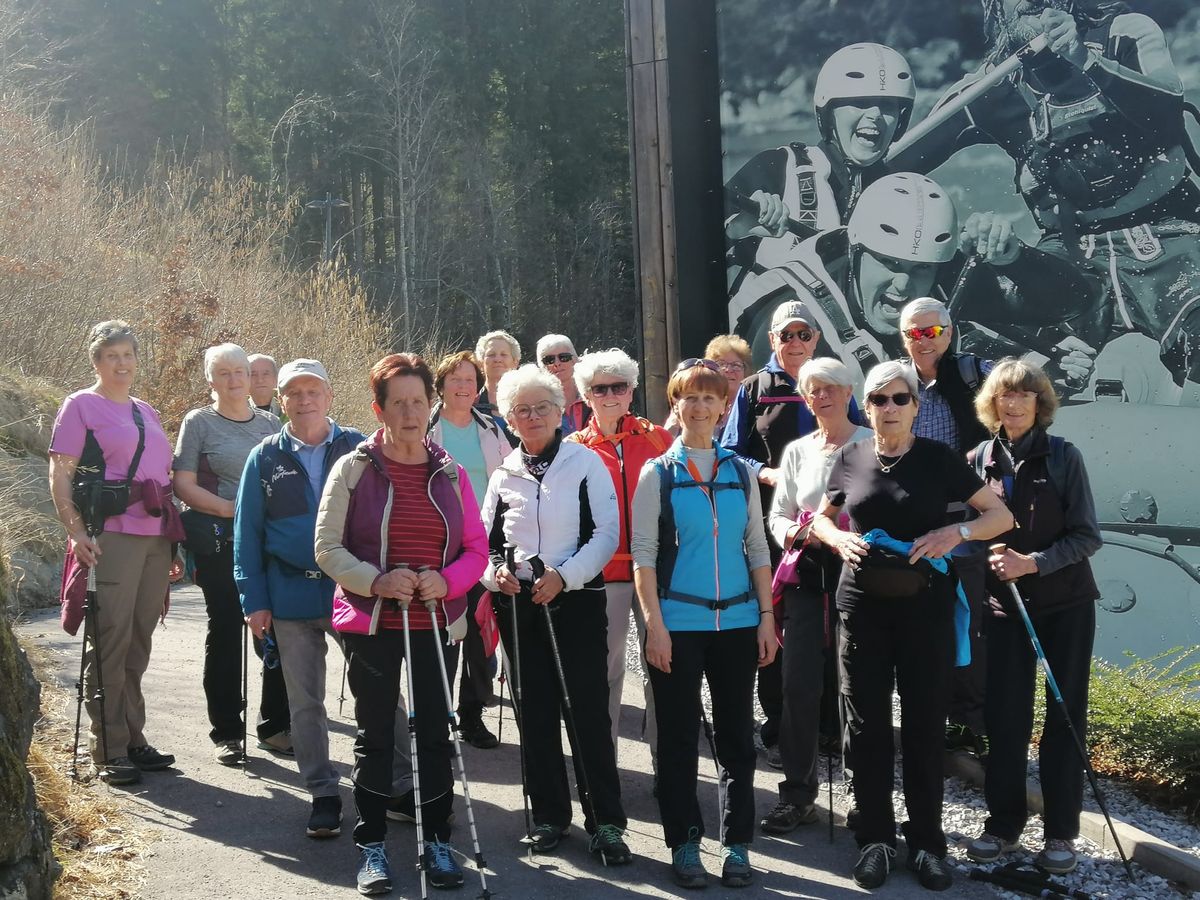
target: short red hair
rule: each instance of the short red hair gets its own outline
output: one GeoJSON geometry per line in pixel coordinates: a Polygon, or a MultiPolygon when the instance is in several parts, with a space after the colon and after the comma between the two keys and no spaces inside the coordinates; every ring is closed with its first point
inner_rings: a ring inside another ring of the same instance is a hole
{"type": "Polygon", "coordinates": [[[420,378],[424,384],[428,400],[432,404],[434,396],[434,383],[433,374],[423,359],[416,354],[402,353],[393,353],[384,357],[372,366],[369,377],[370,386],[377,406],[383,408],[387,402],[388,383],[392,378],[404,376],[415,376],[420,378]]]}

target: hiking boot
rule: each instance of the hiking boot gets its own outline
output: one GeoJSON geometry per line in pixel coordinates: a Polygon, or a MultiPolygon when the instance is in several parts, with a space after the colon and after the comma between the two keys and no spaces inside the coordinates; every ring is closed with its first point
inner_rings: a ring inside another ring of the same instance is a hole
{"type": "Polygon", "coordinates": [[[548,853],[553,851],[568,834],[568,828],[546,823],[536,825],[528,840],[534,853],[548,853]]]}
{"type": "Polygon", "coordinates": [[[333,796],[315,797],[312,804],[312,811],[306,829],[306,836],[314,838],[330,838],[340,834],[340,826],[342,819],[342,803],[339,796],[333,796]]]}
{"type": "Polygon", "coordinates": [[[281,731],[266,738],[260,739],[257,744],[258,749],[274,753],[282,756],[295,757],[290,731],[281,731]]]}
{"type": "Polygon", "coordinates": [[[707,873],[701,860],[699,839],[696,837],[674,848],[672,852],[672,871],[675,883],[679,886],[685,888],[702,888],[707,886],[707,873]]]}
{"type": "Polygon", "coordinates": [[[424,854],[427,867],[427,879],[434,888],[447,889],[462,887],[464,881],[463,870],[456,860],[451,844],[436,840],[424,842],[424,854]]]}
{"type": "Polygon", "coordinates": [[[589,846],[589,850],[600,858],[604,865],[623,865],[631,863],[632,855],[628,846],[625,842],[623,829],[611,824],[600,825],[592,836],[589,846]]]}
{"type": "Polygon", "coordinates": [[[932,891],[944,891],[951,887],[953,879],[947,860],[945,856],[936,856],[927,851],[921,850],[914,853],[910,852],[907,861],[907,867],[917,873],[918,882],[925,888],[932,891]]]}
{"type": "Polygon", "coordinates": [[[1060,839],[1047,839],[1043,850],[1038,853],[1034,861],[1036,866],[1046,872],[1055,875],[1064,875],[1073,872],[1077,865],[1077,855],[1073,847],[1072,842],[1060,839]]]}
{"type": "Polygon", "coordinates": [[[174,755],[162,753],[148,744],[140,747],[130,747],[128,753],[130,761],[141,771],[161,771],[174,765],[176,761],[174,755]]]}
{"type": "Polygon", "coordinates": [[[945,732],[945,750],[950,751],[965,751],[982,760],[988,756],[989,742],[985,735],[976,732],[968,726],[952,722],[947,724],[945,732]]]}
{"type": "MultiPolygon", "coordinates": [[[[414,793],[411,789],[403,795],[391,798],[388,803],[386,817],[390,820],[414,824],[416,823],[414,793]]],[[[446,825],[454,824],[456,817],[452,810],[446,818],[446,825]]]]}
{"type": "Polygon", "coordinates": [[[733,844],[722,847],[723,861],[721,878],[722,884],[728,887],[742,887],[747,886],[753,881],[753,872],[749,860],[748,848],[742,844],[733,844]]]}
{"type": "Polygon", "coordinates": [[[1021,845],[1019,841],[1009,841],[985,831],[977,837],[968,841],[965,847],[966,855],[973,861],[986,864],[996,862],[1003,854],[1019,850],[1021,845]]]}
{"type": "Polygon", "coordinates": [[[853,880],[859,887],[870,890],[882,886],[890,871],[892,862],[896,854],[895,848],[881,842],[867,844],[861,849],[859,859],[853,870],[853,880]]]}
{"type": "Polygon", "coordinates": [[[769,834],[786,834],[803,824],[810,824],[817,821],[818,813],[814,804],[806,804],[801,806],[785,801],[779,801],[776,805],[760,822],[760,827],[763,832],[769,834]]]}
{"type": "Polygon", "coordinates": [[[214,748],[216,759],[220,764],[227,766],[237,766],[245,761],[245,757],[242,742],[238,739],[217,742],[214,748]]]}
{"type": "Polygon", "coordinates": [[[123,786],[135,784],[141,781],[141,772],[129,757],[122,756],[114,758],[102,764],[93,764],[93,775],[111,786],[123,786]]]}
{"type": "Polygon", "coordinates": [[[388,893],[392,890],[391,874],[383,841],[360,845],[360,862],[356,877],[358,893],[365,895],[376,895],[388,893]]]}
{"type": "Polygon", "coordinates": [[[471,719],[460,723],[459,732],[461,739],[478,749],[493,749],[499,746],[499,740],[484,724],[482,719],[471,719]]]}
{"type": "Polygon", "coordinates": [[[783,766],[781,751],[778,744],[766,748],[765,757],[767,764],[774,769],[781,770],[783,766]]]}

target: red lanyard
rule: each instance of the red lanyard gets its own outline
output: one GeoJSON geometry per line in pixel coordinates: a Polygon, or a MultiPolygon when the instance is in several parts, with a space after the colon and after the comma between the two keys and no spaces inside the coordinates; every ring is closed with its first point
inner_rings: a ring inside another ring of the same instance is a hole
{"type": "MultiPolygon", "coordinates": [[[[710,502],[713,514],[714,537],[717,533],[719,526],[714,494],[712,490],[703,480],[698,469],[691,457],[686,457],[686,467],[699,488],[703,491],[710,502]]],[[[708,482],[715,482],[719,464],[718,460],[714,457],[712,473],[708,482]]]]}

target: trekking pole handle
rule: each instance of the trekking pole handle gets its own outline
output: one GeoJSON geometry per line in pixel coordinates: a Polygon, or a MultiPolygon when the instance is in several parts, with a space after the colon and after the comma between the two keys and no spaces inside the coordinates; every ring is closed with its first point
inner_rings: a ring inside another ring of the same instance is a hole
{"type": "MultiPolygon", "coordinates": [[[[436,611],[437,601],[435,597],[422,601],[427,610],[433,615],[436,611]]],[[[430,565],[424,565],[417,568],[416,571],[420,573],[434,570],[434,567],[430,565]]]]}
{"type": "MultiPolygon", "coordinates": [[[[407,600],[396,598],[394,600],[402,609],[407,610],[414,598],[407,600]]],[[[407,570],[411,569],[411,565],[405,562],[402,562],[392,567],[392,570],[407,570]]]]}

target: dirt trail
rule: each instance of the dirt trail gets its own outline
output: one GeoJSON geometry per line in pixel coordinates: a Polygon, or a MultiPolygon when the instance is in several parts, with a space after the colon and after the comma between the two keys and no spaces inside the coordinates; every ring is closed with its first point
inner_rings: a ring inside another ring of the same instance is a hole
{"type": "MultiPolygon", "coordinates": [[[[176,900],[235,898],[353,897],[357,856],[351,836],[353,808],[349,780],[353,736],[352,701],[348,699],[343,717],[337,711],[342,656],[330,644],[327,705],[331,715],[331,752],[344,777],[342,794],[347,816],[340,838],[318,842],[303,836],[310,804],[292,761],[254,750],[245,772],[216,764],[211,751],[201,681],[205,620],[203,601],[197,588],[177,588],[166,627],[158,629],[146,687],[149,741],[177,756],[177,769],[151,774],[131,790],[118,792],[130,814],[146,823],[155,836],[149,846],[143,897],[176,900]]],[[[648,750],[635,736],[642,713],[640,685],[629,675],[624,696],[619,758],[634,864],[607,870],[590,856],[577,808],[575,828],[557,856],[528,858],[516,840],[524,832],[516,735],[510,711],[506,708],[502,747],[488,752],[464,747],[483,853],[488,862],[492,893],[505,898],[604,898],[685,896],[672,883],[651,783],[648,750]]],[[[805,827],[782,839],[758,836],[750,849],[759,880],[748,890],[728,891],[713,878],[709,891],[741,897],[845,897],[862,894],[847,877],[857,857],[851,836],[839,826],[831,846],[823,824],[805,827]]],[[[78,642],[59,629],[56,613],[44,613],[17,627],[22,639],[48,649],[55,674],[70,686],[78,671],[78,642]]],[[[397,899],[418,897],[413,826],[390,822],[388,842],[397,899]]],[[[710,835],[715,833],[716,790],[712,764],[705,747],[700,760],[702,802],[710,835]]],[[[889,898],[929,897],[908,871],[894,872],[885,889],[889,898]]],[[[755,779],[759,814],[770,809],[781,774],[764,766],[755,779]]],[[[460,789],[456,791],[458,820],[452,841],[461,852],[471,850],[460,789]]],[[[711,836],[703,842],[708,871],[720,872],[719,848],[711,836]]],[[[447,896],[477,897],[480,883],[469,865],[464,890],[447,896]]],[[[961,873],[948,897],[979,896],[961,873]]],[[[257,705],[258,679],[251,669],[251,707],[257,705]]],[[[486,721],[495,732],[498,710],[490,709],[486,721]]]]}

